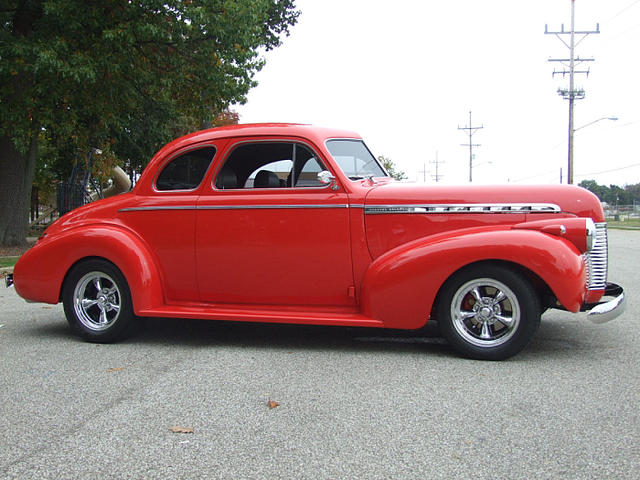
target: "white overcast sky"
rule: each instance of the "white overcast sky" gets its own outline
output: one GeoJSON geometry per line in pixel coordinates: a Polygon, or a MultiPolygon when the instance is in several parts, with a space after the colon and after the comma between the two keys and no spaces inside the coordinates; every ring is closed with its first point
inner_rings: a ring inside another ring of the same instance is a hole
{"type": "MultiPolygon", "coordinates": [[[[548,62],[548,58],[568,58],[569,50],[553,35],[544,35],[545,23],[551,31],[570,28],[570,0],[460,0],[456,1],[296,0],[302,16],[282,46],[266,54],[266,65],[256,78],[260,85],[250,92],[246,105],[236,107],[242,123],[263,122],[297,122],[349,129],[360,133],[374,154],[387,156],[413,180],[434,182],[436,151],[440,162],[441,183],[468,183],[469,167],[468,137],[457,128],[469,125],[469,111],[473,111],[473,126],[484,126],[473,137],[475,159],[473,173],[474,183],[559,183],[561,168],[566,183],[567,158],[568,102],[556,94],[559,87],[568,87],[568,78],[551,74],[561,66],[548,62]]],[[[576,30],[594,30],[599,22],[601,34],[587,36],[576,49],[578,56],[596,58],[584,66],[590,68],[590,76],[576,75],[576,86],[586,90],[586,98],[575,103],[575,125],[576,129],[602,117],[619,117],[617,121],[602,120],[575,132],[574,182],[593,178],[601,184],[640,184],[640,0],[576,0],[576,30]]]]}

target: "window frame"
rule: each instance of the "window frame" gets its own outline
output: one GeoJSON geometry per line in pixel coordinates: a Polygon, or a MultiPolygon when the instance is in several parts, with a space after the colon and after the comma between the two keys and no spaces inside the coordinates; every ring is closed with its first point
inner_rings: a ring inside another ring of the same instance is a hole
{"type": "MultiPolygon", "coordinates": [[[[276,191],[323,191],[331,186],[322,184],[315,186],[291,186],[264,188],[247,188],[243,187],[222,189],[217,187],[216,183],[218,176],[226,166],[229,159],[238,148],[245,145],[275,143],[295,145],[305,148],[313,155],[309,158],[315,158],[318,164],[326,170],[331,172],[331,168],[328,163],[318,152],[312,145],[300,139],[280,138],[248,138],[236,142],[230,145],[226,150],[224,157],[216,171],[213,174],[210,182],[210,186],[213,191],[220,192],[259,192],[266,193],[276,191]]],[[[292,172],[295,168],[295,159],[281,159],[277,161],[289,160],[292,161],[292,172]]],[[[260,171],[260,166],[256,170],[252,170],[245,181],[246,182],[254,171],[260,171]]],[[[262,164],[265,166],[275,162],[275,160],[262,164]]]]}
{"type": "Polygon", "coordinates": [[[384,177],[379,177],[373,176],[373,178],[391,178],[391,176],[371,151],[363,139],[359,138],[333,137],[334,138],[329,138],[324,141],[324,145],[331,158],[342,175],[350,182],[358,182],[362,180],[362,178],[352,179],[343,169],[338,161],[333,155],[329,147],[328,143],[332,141],[343,141],[358,142],[362,144],[385,175],[384,177]]]}

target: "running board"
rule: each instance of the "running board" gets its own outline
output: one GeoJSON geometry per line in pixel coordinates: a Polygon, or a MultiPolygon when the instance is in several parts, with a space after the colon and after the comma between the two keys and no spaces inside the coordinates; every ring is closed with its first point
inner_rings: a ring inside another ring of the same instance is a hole
{"type": "Polygon", "coordinates": [[[327,312],[292,310],[279,310],[267,308],[250,309],[245,306],[241,307],[215,306],[206,305],[200,306],[169,305],[156,308],[142,310],[135,313],[139,316],[146,317],[175,318],[249,322],[268,323],[283,323],[313,325],[332,325],[381,328],[385,326],[381,321],[372,319],[361,314],[342,312],[327,312]]]}

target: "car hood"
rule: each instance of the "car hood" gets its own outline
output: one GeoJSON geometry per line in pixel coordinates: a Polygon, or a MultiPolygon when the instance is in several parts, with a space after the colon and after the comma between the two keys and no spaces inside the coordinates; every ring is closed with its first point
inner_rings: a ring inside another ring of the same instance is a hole
{"type": "Polygon", "coordinates": [[[582,217],[590,217],[597,222],[604,222],[604,216],[600,201],[594,194],[580,187],[568,185],[547,185],[449,186],[400,183],[391,183],[375,186],[367,194],[364,205],[368,208],[384,207],[392,214],[394,207],[398,208],[398,213],[402,213],[401,206],[410,206],[432,208],[453,208],[462,208],[466,207],[478,209],[507,209],[511,207],[525,211],[539,209],[550,212],[559,211],[582,217]]]}

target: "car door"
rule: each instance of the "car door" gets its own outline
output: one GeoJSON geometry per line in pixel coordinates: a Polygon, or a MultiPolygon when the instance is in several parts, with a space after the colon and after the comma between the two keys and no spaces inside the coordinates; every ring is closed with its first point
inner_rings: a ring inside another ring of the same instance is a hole
{"type": "Polygon", "coordinates": [[[344,189],[322,184],[316,174],[327,167],[311,146],[295,141],[245,140],[236,142],[230,149],[222,166],[217,171],[210,192],[200,197],[197,210],[196,231],[197,278],[202,302],[283,306],[354,306],[348,200],[344,189]]]}
{"type": "Polygon", "coordinates": [[[122,221],[125,225],[140,236],[149,247],[155,258],[163,281],[164,293],[168,302],[197,302],[199,298],[195,269],[195,229],[197,200],[208,170],[217,151],[217,146],[213,143],[185,147],[169,154],[151,182],[148,191],[138,194],[136,205],[120,210],[122,221]]]}

